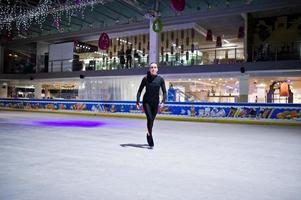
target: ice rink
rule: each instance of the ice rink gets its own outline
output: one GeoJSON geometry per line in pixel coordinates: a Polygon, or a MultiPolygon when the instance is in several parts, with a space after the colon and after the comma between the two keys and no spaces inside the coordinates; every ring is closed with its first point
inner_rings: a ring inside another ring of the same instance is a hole
{"type": "Polygon", "coordinates": [[[155,148],[150,150],[146,144],[146,119],[113,118],[92,116],[0,111],[0,200],[7,200],[155,200],[301,200],[301,127],[206,123],[165,121],[156,120],[153,133],[155,142],[155,148]]]}

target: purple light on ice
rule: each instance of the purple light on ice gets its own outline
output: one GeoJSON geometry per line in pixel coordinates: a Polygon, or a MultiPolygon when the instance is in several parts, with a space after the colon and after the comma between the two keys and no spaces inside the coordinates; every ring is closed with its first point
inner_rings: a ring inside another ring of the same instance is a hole
{"type": "Polygon", "coordinates": [[[40,120],[38,121],[34,121],[34,124],[44,126],[48,126],[65,127],[81,127],[90,128],[97,127],[105,125],[105,123],[104,122],[96,121],[92,121],[74,120],[62,120],[56,121],[44,120],[40,120]]]}

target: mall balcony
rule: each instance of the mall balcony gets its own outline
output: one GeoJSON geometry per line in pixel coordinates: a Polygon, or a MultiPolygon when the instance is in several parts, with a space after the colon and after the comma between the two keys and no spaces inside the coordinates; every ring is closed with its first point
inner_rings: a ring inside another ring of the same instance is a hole
{"type": "MultiPolygon", "coordinates": [[[[208,4],[208,10],[197,9],[199,5],[195,5],[196,11],[192,11],[195,3],[180,15],[173,15],[163,2],[161,11],[164,28],[157,33],[152,30],[151,16],[147,15],[136,17],[133,13],[134,8],[128,5],[129,13],[133,15],[132,20],[124,21],[121,15],[114,20],[103,19],[109,24],[105,26],[97,26],[93,16],[102,14],[92,12],[86,14],[86,19],[75,18],[70,27],[61,28],[55,27],[47,27],[48,31],[35,32],[36,27],[31,28],[26,36],[22,33],[9,34],[4,33],[1,41],[0,52],[0,83],[7,84],[7,97],[20,96],[15,93],[21,92],[23,97],[42,97],[117,100],[130,100],[134,98],[137,87],[141,78],[146,72],[150,62],[157,62],[159,67],[159,73],[164,76],[167,83],[172,85],[178,89],[177,101],[239,102],[269,102],[268,94],[270,86],[275,83],[288,82],[294,94],[293,102],[301,102],[301,51],[300,38],[301,4],[296,0],[293,4],[287,1],[271,2],[267,0],[260,5],[253,3],[242,5],[236,2],[231,5],[220,5],[213,9],[208,4]],[[105,31],[110,36],[109,47],[105,50],[101,50],[99,46],[99,34],[105,31]],[[26,88],[42,88],[43,94],[32,95],[33,91],[26,88]],[[85,26],[79,27],[77,21],[81,21],[84,25],[88,19],[92,21],[85,26]],[[118,90],[125,90],[124,94],[118,90]],[[126,85],[131,86],[122,89],[126,85]]],[[[120,7],[124,6],[117,3],[108,3],[117,14],[120,7]]],[[[283,102],[290,103],[289,99],[276,96],[272,102],[283,102]]],[[[99,9],[104,13],[109,12],[100,6],[99,9]]]]}

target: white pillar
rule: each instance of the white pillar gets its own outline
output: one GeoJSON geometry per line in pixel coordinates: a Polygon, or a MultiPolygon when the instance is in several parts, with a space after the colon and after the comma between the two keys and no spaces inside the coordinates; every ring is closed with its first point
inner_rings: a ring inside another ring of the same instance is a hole
{"type": "Polygon", "coordinates": [[[239,97],[238,101],[241,102],[248,102],[249,86],[249,75],[246,75],[244,74],[239,77],[239,97]]]}
{"type": "Polygon", "coordinates": [[[159,61],[159,40],[160,34],[156,32],[153,31],[153,22],[158,18],[150,17],[149,34],[149,44],[150,42],[149,49],[149,64],[153,62],[158,63],[159,61]]]}
{"type": "Polygon", "coordinates": [[[41,42],[37,42],[36,55],[36,72],[44,72],[45,66],[45,53],[48,53],[49,50],[48,49],[49,43],[41,42]]]}
{"type": "Polygon", "coordinates": [[[42,85],[39,83],[38,83],[33,86],[35,87],[34,94],[34,98],[40,99],[41,97],[42,99],[42,85]]]}
{"type": "Polygon", "coordinates": [[[4,47],[0,45],[0,74],[4,72],[4,47]]]}

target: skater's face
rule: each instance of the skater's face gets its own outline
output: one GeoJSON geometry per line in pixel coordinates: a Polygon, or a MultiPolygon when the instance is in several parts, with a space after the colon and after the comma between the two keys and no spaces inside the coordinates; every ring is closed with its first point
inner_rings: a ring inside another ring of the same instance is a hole
{"type": "Polygon", "coordinates": [[[158,69],[157,64],[156,63],[152,63],[149,68],[150,74],[153,75],[157,75],[158,69]]]}

